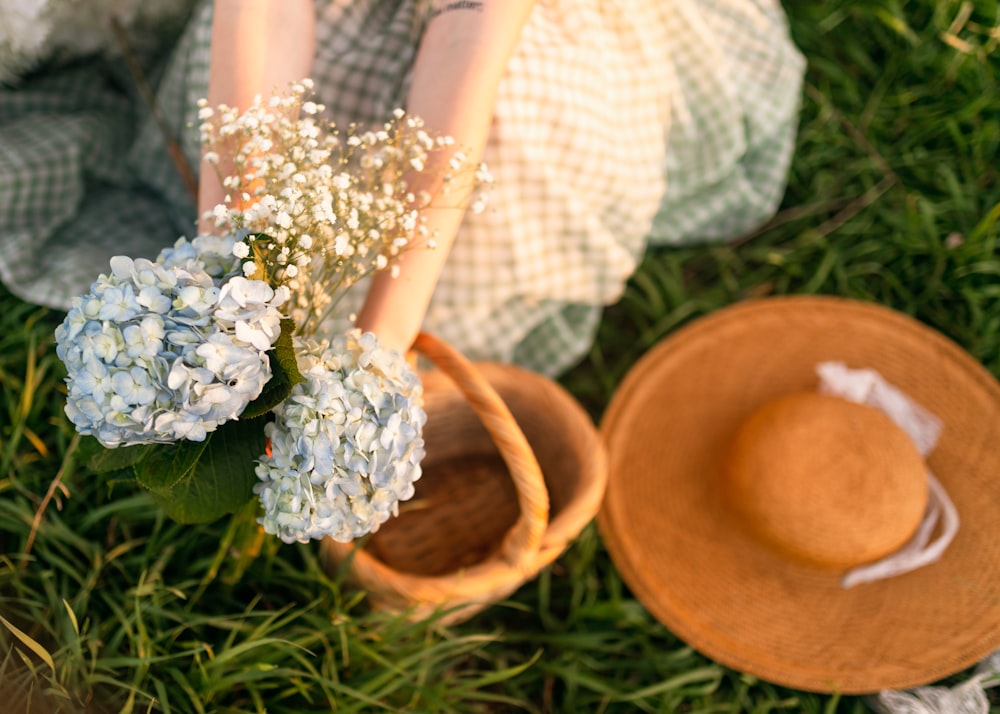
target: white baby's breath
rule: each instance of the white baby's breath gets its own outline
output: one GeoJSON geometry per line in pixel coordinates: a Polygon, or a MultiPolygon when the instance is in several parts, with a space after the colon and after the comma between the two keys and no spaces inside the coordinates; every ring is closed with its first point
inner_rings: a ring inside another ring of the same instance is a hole
{"type": "Polygon", "coordinates": [[[286,94],[265,99],[259,97],[241,114],[226,105],[211,109],[202,103],[200,133],[208,155],[232,157],[233,172],[220,178],[231,193],[227,201],[213,208],[208,216],[223,233],[251,235],[256,266],[244,263],[244,275],[288,286],[292,292],[292,315],[300,335],[315,336],[345,291],[367,274],[390,267],[397,255],[416,246],[427,247],[420,213],[431,201],[425,191],[416,196],[406,187],[413,175],[431,164],[432,151],[447,151],[448,160],[443,162],[442,183],[454,186],[460,178],[482,187],[483,170],[472,167],[447,137],[431,138],[419,119],[397,109],[388,123],[369,131],[352,130],[345,138],[336,127],[318,118],[324,107],[308,99],[307,83],[298,83],[286,94]]]}

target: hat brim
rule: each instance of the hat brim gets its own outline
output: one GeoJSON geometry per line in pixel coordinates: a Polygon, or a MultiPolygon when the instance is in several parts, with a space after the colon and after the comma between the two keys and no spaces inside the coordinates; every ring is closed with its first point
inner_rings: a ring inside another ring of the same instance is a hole
{"type": "Polygon", "coordinates": [[[609,481],[598,523],[607,548],[626,583],[652,614],[689,645],[722,664],[778,684],[807,691],[861,693],[926,684],[968,667],[1000,646],[1000,386],[988,371],[951,341],[909,317],[876,305],[832,297],[786,297],[752,301],[727,308],[688,325],[655,347],[634,366],[613,397],[600,429],[609,451],[609,481]],[[872,368],[944,421],[943,435],[927,461],[955,503],[961,520],[960,530],[941,561],[906,574],[849,589],[841,588],[838,573],[790,561],[745,533],[727,508],[719,488],[720,463],[738,426],[757,407],[776,396],[817,387],[816,363],[835,359],[855,368],[872,368]]]}

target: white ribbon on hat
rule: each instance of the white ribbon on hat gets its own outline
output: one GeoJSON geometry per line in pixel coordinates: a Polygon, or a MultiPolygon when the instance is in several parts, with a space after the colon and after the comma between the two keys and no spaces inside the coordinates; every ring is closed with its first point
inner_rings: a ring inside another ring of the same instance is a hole
{"type": "MultiPolygon", "coordinates": [[[[943,426],[941,420],[911,399],[897,388],[885,381],[879,373],[871,369],[850,369],[840,362],[825,362],[817,365],[817,372],[820,378],[819,391],[878,409],[884,413],[909,436],[922,456],[926,458],[936,444],[943,426]]],[[[925,514],[913,537],[900,549],[878,561],[851,569],[842,578],[841,585],[845,588],[898,575],[932,563],[939,559],[953,539],[959,527],[958,513],[945,490],[932,471],[927,468],[928,502],[925,514]],[[932,541],[931,537],[939,523],[941,527],[938,537],[932,541]]]]}

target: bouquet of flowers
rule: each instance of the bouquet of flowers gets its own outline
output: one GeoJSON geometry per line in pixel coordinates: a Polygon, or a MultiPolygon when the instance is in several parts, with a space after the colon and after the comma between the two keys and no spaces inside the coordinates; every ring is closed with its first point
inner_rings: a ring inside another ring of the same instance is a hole
{"type": "Polygon", "coordinates": [[[318,118],[324,107],[308,100],[308,80],[267,101],[260,98],[242,115],[227,107],[200,107],[206,161],[230,168],[219,175],[230,194],[212,213],[217,234],[179,240],[153,260],[116,256],[87,294],[77,298],[56,333],[57,351],[68,370],[66,413],[81,434],[94,438],[88,463],[96,472],[128,476],[150,491],[171,517],[183,522],[205,522],[232,512],[257,496],[263,508],[260,525],[286,542],[332,537],[346,542],[374,530],[398,510],[399,502],[412,496],[423,453],[422,383],[401,354],[381,349],[373,334],[353,330],[324,339],[320,331],[342,295],[362,277],[377,270],[393,270],[393,259],[406,249],[434,247],[419,217],[431,198],[412,194],[406,180],[424,169],[432,151],[448,151],[451,156],[444,186],[464,177],[479,185],[490,180],[484,169],[469,170],[449,139],[429,137],[418,119],[399,112],[377,131],[350,130],[346,136],[318,118]]]}

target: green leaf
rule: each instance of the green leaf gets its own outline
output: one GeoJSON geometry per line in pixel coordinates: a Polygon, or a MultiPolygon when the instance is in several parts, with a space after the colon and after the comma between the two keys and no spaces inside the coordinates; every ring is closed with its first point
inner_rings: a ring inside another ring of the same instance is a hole
{"type": "Polygon", "coordinates": [[[305,381],[298,367],[292,339],[296,324],[289,317],[281,320],[281,331],[277,341],[268,353],[272,375],[259,396],[246,407],[241,415],[241,419],[253,419],[270,412],[273,408],[286,399],[294,385],[305,381]]]}
{"type": "Polygon", "coordinates": [[[79,447],[83,462],[94,472],[100,474],[106,474],[132,468],[158,448],[157,445],[136,445],[111,449],[104,447],[95,437],[85,436],[81,438],[79,447]]]}
{"type": "Polygon", "coordinates": [[[195,449],[195,442],[173,445],[173,452],[144,460],[136,470],[140,481],[150,492],[169,517],[181,523],[206,523],[233,512],[248,502],[253,496],[253,486],[257,479],[254,470],[256,462],[264,452],[266,442],[263,431],[264,420],[239,420],[225,423],[195,449]],[[154,472],[159,467],[164,468],[163,472],[154,472]]]}
{"type": "Polygon", "coordinates": [[[183,440],[170,444],[156,445],[146,457],[134,465],[136,476],[141,485],[154,492],[167,491],[184,478],[195,466],[214,436],[214,432],[208,434],[206,439],[202,442],[183,440]]]}

